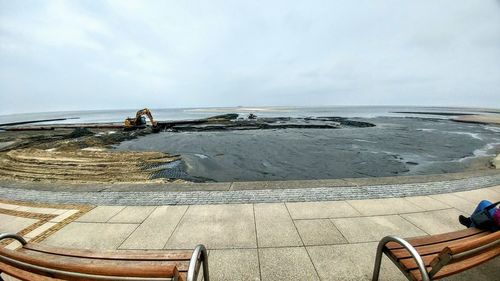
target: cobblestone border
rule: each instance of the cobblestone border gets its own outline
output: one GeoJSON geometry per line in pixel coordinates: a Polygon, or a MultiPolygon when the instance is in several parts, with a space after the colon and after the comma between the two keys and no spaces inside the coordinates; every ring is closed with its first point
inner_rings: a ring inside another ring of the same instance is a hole
{"type": "Polygon", "coordinates": [[[0,203],[2,203],[21,206],[31,207],[42,208],[65,209],[85,209],[89,207],[90,206],[85,205],[65,204],[54,204],[38,202],[29,202],[0,198],[0,203]]]}
{"type": "Polygon", "coordinates": [[[465,191],[481,188],[500,185],[500,174],[475,177],[465,179],[420,183],[377,185],[353,186],[319,187],[284,189],[242,190],[220,191],[183,191],[179,192],[167,191],[134,192],[128,191],[91,191],[87,192],[55,191],[48,191],[0,187],[0,198],[6,198],[12,200],[20,200],[32,202],[45,202],[54,204],[123,205],[140,205],[145,206],[168,205],[192,205],[242,203],[302,202],[309,201],[328,201],[383,198],[417,196],[465,191]]]}

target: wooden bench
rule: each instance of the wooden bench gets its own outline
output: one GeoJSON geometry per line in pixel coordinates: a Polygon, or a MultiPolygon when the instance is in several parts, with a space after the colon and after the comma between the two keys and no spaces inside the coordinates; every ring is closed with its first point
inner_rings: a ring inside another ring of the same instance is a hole
{"type": "Polygon", "coordinates": [[[148,280],[162,280],[193,281],[197,280],[201,265],[203,266],[203,280],[209,281],[207,251],[203,245],[199,245],[192,251],[128,251],[101,251],[83,250],[54,247],[33,243],[28,243],[20,236],[13,234],[0,234],[0,239],[15,239],[23,245],[15,251],[0,247],[0,272],[19,279],[29,281],[68,280],[131,280],[135,281],[148,280]]]}
{"type": "Polygon", "coordinates": [[[448,233],[436,235],[411,238],[405,240],[394,236],[388,236],[383,238],[378,245],[373,276],[373,281],[378,280],[380,269],[382,254],[384,253],[393,261],[409,280],[433,280],[443,278],[464,271],[494,258],[500,255],[500,231],[492,232],[475,228],[469,228],[464,230],[448,233]]]}

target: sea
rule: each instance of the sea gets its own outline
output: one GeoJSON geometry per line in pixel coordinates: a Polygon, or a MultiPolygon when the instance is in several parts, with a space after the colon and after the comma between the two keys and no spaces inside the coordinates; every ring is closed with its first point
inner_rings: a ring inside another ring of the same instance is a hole
{"type": "MultiPolygon", "coordinates": [[[[209,182],[277,180],[329,179],[356,177],[371,177],[449,173],[469,170],[479,163],[486,165],[488,159],[500,152],[500,126],[454,122],[450,119],[460,114],[500,114],[495,110],[464,108],[391,106],[267,107],[240,107],[228,108],[151,109],[155,119],[160,121],[194,119],[229,113],[238,113],[243,118],[251,113],[261,117],[315,117],[336,116],[374,123],[376,127],[366,128],[319,129],[283,129],[240,131],[196,132],[160,132],[124,142],[113,147],[118,151],[159,151],[182,156],[182,161],[165,165],[165,171],[155,176],[209,182]]],[[[135,115],[135,110],[89,111],[57,112],[22,114],[0,116],[0,123],[59,118],[71,118],[66,120],[45,123],[65,124],[72,123],[114,123],[135,115]]]]}

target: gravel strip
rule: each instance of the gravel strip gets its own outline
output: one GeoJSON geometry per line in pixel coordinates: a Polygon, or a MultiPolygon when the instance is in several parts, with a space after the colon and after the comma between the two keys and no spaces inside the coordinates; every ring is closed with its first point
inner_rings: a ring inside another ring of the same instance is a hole
{"type": "Polygon", "coordinates": [[[416,196],[466,191],[492,186],[500,185],[500,174],[449,181],[387,185],[369,185],[356,187],[350,186],[281,189],[218,191],[184,191],[180,192],[164,191],[139,192],[121,191],[97,191],[83,192],[30,190],[5,187],[0,187],[0,197],[5,199],[38,202],[65,204],[117,205],[193,205],[216,204],[251,203],[294,202],[317,201],[328,201],[401,197],[416,196]]]}

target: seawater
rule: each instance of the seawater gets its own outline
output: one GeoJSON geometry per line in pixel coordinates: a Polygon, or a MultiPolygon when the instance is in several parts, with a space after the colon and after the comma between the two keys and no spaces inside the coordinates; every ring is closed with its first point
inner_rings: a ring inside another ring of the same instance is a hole
{"type": "MultiPolygon", "coordinates": [[[[205,118],[210,116],[229,113],[239,113],[242,117],[252,113],[262,117],[278,117],[280,116],[301,117],[336,116],[347,117],[356,117],[371,118],[385,116],[422,116],[418,114],[404,114],[392,113],[398,111],[419,111],[442,112],[453,112],[474,113],[473,109],[458,108],[420,107],[382,106],[327,106],[323,107],[233,107],[211,108],[191,108],[151,109],[155,119],[160,120],[176,120],[205,118]]],[[[5,123],[45,119],[68,118],[72,119],[60,121],[41,123],[37,124],[61,124],[84,123],[117,122],[121,122],[127,117],[135,116],[135,112],[141,108],[136,109],[122,110],[96,110],[31,113],[4,115],[0,115],[0,123],[5,123]]],[[[428,117],[445,119],[449,116],[433,115],[428,117]]]]}
{"type": "MultiPolygon", "coordinates": [[[[341,116],[374,123],[377,127],[369,128],[320,129],[291,129],[217,132],[165,132],[149,135],[117,145],[116,150],[157,151],[182,155],[182,167],[185,172],[175,173],[181,178],[195,178],[205,181],[240,181],[263,180],[316,179],[355,177],[370,177],[457,172],[467,169],[476,158],[492,156],[500,150],[500,127],[496,126],[452,122],[449,117],[436,114],[443,112],[475,113],[473,109],[405,107],[237,107],[225,108],[151,109],[156,120],[198,119],[225,113],[239,113],[242,118],[251,113],[261,117],[277,117],[281,116],[302,117],[341,116]],[[435,112],[436,115],[402,114],[395,111],[418,111],[435,112]]],[[[135,110],[58,112],[9,115],[0,116],[0,123],[55,118],[79,118],[47,123],[84,123],[121,122],[126,116],[134,116],[135,110]]]]}

